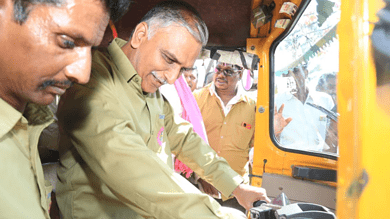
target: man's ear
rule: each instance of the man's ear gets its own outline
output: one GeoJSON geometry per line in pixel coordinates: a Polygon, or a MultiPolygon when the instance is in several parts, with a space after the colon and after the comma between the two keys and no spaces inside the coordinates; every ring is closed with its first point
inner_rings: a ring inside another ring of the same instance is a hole
{"type": "Polygon", "coordinates": [[[146,39],[147,41],[148,31],[148,26],[146,22],[142,22],[138,24],[135,29],[132,37],[130,41],[131,45],[131,47],[135,49],[139,47],[146,39]]]}

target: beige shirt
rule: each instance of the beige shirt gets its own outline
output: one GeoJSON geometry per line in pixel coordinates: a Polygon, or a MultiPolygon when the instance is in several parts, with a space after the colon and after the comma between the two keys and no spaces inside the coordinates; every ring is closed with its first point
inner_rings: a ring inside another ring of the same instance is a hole
{"type": "Polygon", "coordinates": [[[42,107],[32,104],[28,104],[25,111],[24,116],[22,114],[0,98],[0,171],[1,175],[0,184],[0,218],[21,219],[50,218],[48,213],[49,199],[51,188],[50,184],[45,187],[45,182],[42,167],[37,148],[38,140],[43,129],[53,121],[51,111],[46,107],[42,107]]]}
{"type": "Polygon", "coordinates": [[[242,177],[232,170],[224,159],[219,157],[198,135],[193,132],[191,124],[179,117],[175,117],[169,104],[161,95],[159,91],[153,94],[144,94],[141,88],[141,79],[121,49],[126,42],[116,38],[105,53],[94,51],[91,78],[87,85],[76,85],[61,98],[58,113],[59,125],[63,130],[60,141],[60,159],[61,165],[58,171],[59,181],[57,185],[57,200],[64,218],[157,218],[161,219],[174,218],[231,218],[220,210],[220,205],[207,195],[203,194],[185,179],[173,171],[172,153],[201,176],[205,177],[227,196],[243,181],[242,177]]]}
{"type": "Polygon", "coordinates": [[[245,174],[245,166],[249,158],[249,150],[253,145],[255,122],[255,109],[256,105],[255,101],[242,93],[232,99],[225,108],[219,98],[216,94],[213,83],[211,83],[202,89],[194,92],[195,99],[196,99],[203,118],[208,138],[210,145],[220,156],[225,158],[231,167],[242,176],[245,174]]]}

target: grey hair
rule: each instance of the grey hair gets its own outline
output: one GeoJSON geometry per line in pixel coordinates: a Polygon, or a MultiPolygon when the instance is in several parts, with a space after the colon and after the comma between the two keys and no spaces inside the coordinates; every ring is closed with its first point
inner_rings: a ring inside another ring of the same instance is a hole
{"type": "Polygon", "coordinates": [[[150,39],[159,29],[168,27],[174,25],[185,27],[194,38],[204,46],[206,46],[208,40],[209,34],[207,27],[205,23],[196,10],[189,4],[185,2],[179,1],[165,1],[159,3],[152,9],[142,18],[140,22],[145,22],[148,26],[148,39],[150,39]]]}

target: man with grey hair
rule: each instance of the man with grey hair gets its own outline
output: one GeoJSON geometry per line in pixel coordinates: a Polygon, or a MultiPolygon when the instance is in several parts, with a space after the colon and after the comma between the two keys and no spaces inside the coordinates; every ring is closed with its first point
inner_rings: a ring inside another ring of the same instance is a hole
{"type": "Polygon", "coordinates": [[[57,200],[64,218],[246,218],[244,214],[233,209],[223,208],[208,195],[203,194],[185,179],[173,171],[172,153],[208,182],[212,184],[226,196],[234,195],[246,209],[250,209],[256,200],[269,200],[264,189],[244,185],[242,177],[231,169],[225,160],[221,158],[192,130],[192,126],[186,121],[178,117],[174,117],[171,106],[162,96],[158,88],[165,83],[173,84],[182,73],[193,70],[193,65],[208,37],[206,26],[195,9],[185,2],[170,1],[158,3],[136,27],[129,42],[116,38],[106,50],[94,52],[91,79],[89,84],[74,87],[61,99],[58,111],[59,124],[61,128],[60,157],[61,166],[58,171],[57,200]]]}

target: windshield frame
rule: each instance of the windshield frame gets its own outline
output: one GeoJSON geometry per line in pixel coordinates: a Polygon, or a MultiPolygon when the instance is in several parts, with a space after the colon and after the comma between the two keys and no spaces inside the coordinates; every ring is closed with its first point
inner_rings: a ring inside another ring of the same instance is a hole
{"type": "Polygon", "coordinates": [[[276,138],[274,131],[274,120],[275,96],[275,53],[276,49],[281,42],[291,33],[297,24],[299,20],[304,13],[306,9],[313,0],[303,0],[301,4],[296,13],[296,16],[292,20],[291,25],[277,38],[274,41],[271,45],[269,52],[269,63],[270,61],[269,70],[269,77],[270,81],[269,86],[270,91],[269,94],[269,105],[270,103],[269,112],[269,135],[271,140],[276,147],[281,150],[287,152],[326,158],[334,160],[338,160],[339,155],[335,153],[327,152],[318,152],[301,150],[288,148],[280,144],[276,138]]]}

